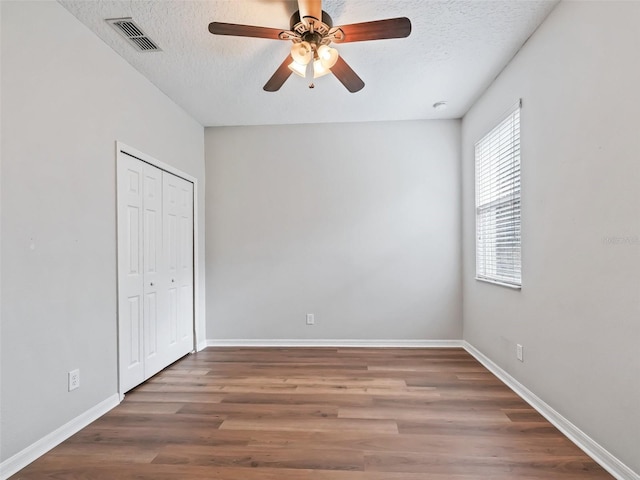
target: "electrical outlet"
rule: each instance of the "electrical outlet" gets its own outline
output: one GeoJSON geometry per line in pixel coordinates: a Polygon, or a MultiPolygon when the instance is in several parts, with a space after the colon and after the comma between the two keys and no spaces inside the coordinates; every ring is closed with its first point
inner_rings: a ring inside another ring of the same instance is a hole
{"type": "Polygon", "coordinates": [[[523,362],[523,347],[521,344],[517,344],[516,347],[516,355],[518,360],[522,362],[523,362]]]}
{"type": "Polygon", "coordinates": [[[314,325],[315,323],[315,321],[314,314],[311,314],[311,313],[306,315],[306,324],[309,325],[314,325]]]}
{"type": "Polygon", "coordinates": [[[79,369],[75,369],[77,370],[69,371],[68,374],[68,391],[71,391],[76,389],[79,388],[80,384],[80,378],[79,369]]]}

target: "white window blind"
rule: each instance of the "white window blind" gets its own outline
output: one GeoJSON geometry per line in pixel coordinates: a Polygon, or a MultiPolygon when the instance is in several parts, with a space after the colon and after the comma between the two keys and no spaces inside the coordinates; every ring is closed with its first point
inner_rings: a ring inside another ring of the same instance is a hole
{"type": "Polygon", "coordinates": [[[521,218],[520,207],[521,203],[520,162],[520,100],[501,122],[475,145],[476,181],[476,278],[513,286],[521,286],[521,218]]]}

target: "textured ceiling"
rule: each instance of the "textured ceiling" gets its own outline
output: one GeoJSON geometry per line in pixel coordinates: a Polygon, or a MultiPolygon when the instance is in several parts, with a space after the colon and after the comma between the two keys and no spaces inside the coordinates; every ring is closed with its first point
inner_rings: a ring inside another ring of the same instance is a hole
{"type": "Polygon", "coordinates": [[[204,126],[310,123],[450,118],[461,117],[555,6],[558,0],[441,0],[324,0],[323,7],[337,25],[404,16],[412,21],[412,32],[409,38],[342,44],[336,46],[342,56],[367,84],[362,91],[351,95],[332,74],[315,80],[315,89],[307,88],[309,81],[292,75],[278,93],[266,93],[261,88],[288,54],[291,43],[286,41],[210,35],[207,28],[211,20],[288,29],[289,16],[297,9],[296,2],[287,0],[58,0],[66,8],[140,72],[204,126]],[[161,47],[162,52],[138,52],[103,20],[116,17],[131,17],[161,47]],[[443,111],[434,111],[432,104],[445,100],[449,107],[443,111]]]}

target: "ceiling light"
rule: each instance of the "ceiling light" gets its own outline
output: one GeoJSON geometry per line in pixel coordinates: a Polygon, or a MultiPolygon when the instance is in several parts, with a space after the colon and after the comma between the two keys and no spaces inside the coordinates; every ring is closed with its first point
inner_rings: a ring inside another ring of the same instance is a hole
{"type": "Polygon", "coordinates": [[[313,51],[310,43],[305,41],[298,43],[293,45],[291,49],[291,56],[295,62],[303,65],[307,65],[312,59],[313,51]]]}
{"type": "Polygon", "coordinates": [[[313,64],[314,78],[317,78],[328,74],[332,71],[330,69],[325,67],[320,59],[316,59],[313,64]]]}
{"type": "Polygon", "coordinates": [[[306,77],[306,71],[307,65],[304,65],[299,63],[295,61],[292,62],[292,63],[288,65],[288,68],[294,73],[302,77],[306,77]]]}
{"type": "Polygon", "coordinates": [[[446,109],[447,109],[448,106],[446,101],[440,101],[433,104],[433,108],[438,111],[442,111],[446,109]]]}
{"type": "Polygon", "coordinates": [[[326,45],[321,45],[317,50],[318,56],[321,63],[323,67],[327,69],[331,69],[336,63],[338,59],[339,55],[337,50],[326,45]]]}

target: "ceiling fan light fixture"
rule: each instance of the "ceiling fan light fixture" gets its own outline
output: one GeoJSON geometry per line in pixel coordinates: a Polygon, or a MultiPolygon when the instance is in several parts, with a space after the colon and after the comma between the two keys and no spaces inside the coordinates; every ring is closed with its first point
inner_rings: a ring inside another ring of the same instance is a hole
{"type": "Polygon", "coordinates": [[[313,71],[314,73],[313,78],[318,78],[328,74],[332,72],[331,71],[330,69],[325,67],[320,59],[316,59],[313,64],[313,71]]]}
{"type": "Polygon", "coordinates": [[[313,55],[313,50],[309,42],[304,41],[299,43],[294,44],[291,49],[291,56],[296,63],[306,66],[311,60],[313,55]]]}
{"type": "Polygon", "coordinates": [[[319,59],[323,66],[327,69],[331,69],[336,63],[338,59],[339,55],[337,50],[326,45],[321,45],[317,51],[319,59]]]}
{"type": "Polygon", "coordinates": [[[307,66],[305,63],[304,65],[294,60],[292,63],[288,65],[288,68],[294,73],[299,76],[305,78],[306,76],[306,72],[307,66]]]}

